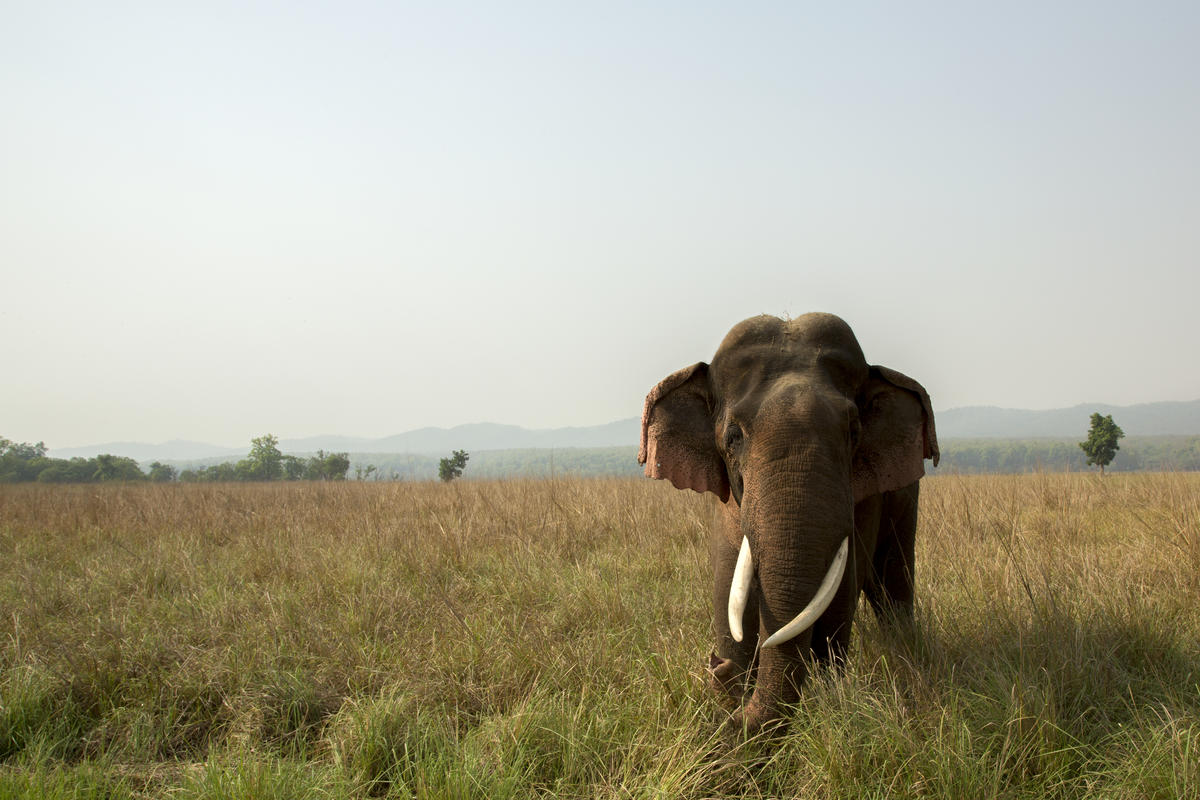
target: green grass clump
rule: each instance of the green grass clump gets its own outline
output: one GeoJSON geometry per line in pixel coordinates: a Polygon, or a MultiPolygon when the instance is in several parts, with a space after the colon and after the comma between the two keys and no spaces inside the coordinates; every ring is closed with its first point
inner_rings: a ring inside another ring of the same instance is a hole
{"type": "Polygon", "coordinates": [[[918,611],[915,629],[903,636],[878,629],[868,610],[860,618],[848,665],[813,675],[785,735],[742,742],[719,734],[727,712],[706,688],[702,667],[710,647],[707,543],[712,501],[650,481],[565,479],[439,484],[0,486],[0,797],[211,798],[307,797],[628,798],[834,797],[1173,798],[1200,794],[1200,475],[937,476],[923,484],[917,570],[918,611]]]}

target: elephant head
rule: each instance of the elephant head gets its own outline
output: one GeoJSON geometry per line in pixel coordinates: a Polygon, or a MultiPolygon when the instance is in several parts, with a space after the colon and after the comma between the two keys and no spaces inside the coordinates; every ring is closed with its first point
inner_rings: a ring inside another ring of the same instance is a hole
{"type": "Polygon", "coordinates": [[[786,321],[766,315],[742,321],[727,334],[709,365],[701,362],[671,374],[652,389],[645,401],[639,459],[649,477],[669,480],[677,488],[713,493],[726,505],[741,547],[728,592],[729,630],[734,638],[760,641],[755,685],[737,719],[753,729],[782,715],[781,706],[798,698],[808,659],[821,645],[813,640],[818,620],[837,622],[847,634],[862,581],[855,564],[856,505],[866,499],[913,484],[924,474],[923,459],[939,457],[928,394],[917,382],[890,369],[868,365],[850,327],[835,315],[814,313],[786,321]],[[752,594],[758,615],[742,629],[748,599],[752,594]]]}

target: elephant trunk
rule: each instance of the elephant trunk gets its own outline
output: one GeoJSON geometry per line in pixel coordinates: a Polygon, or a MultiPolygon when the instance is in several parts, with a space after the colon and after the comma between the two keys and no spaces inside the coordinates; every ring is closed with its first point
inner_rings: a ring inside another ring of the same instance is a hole
{"type": "Polygon", "coordinates": [[[788,456],[782,468],[760,477],[753,489],[747,485],[742,528],[748,539],[759,587],[759,662],[754,692],[742,715],[753,728],[782,715],[781,706],[796,701],[807,671],[807,661],[813,648],[814,625],[828,610],[842,584],[853,527],[853,499],[847,482],[848,466],[844,459],[817,452],[810,446],[806,451],[788,456]]]}

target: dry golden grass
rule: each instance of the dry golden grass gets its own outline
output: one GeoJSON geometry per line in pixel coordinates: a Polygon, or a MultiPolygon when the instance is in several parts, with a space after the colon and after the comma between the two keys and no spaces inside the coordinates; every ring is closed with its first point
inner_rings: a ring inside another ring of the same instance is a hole
{"type": "Polygon", "coordinates": [[[714,734],[724,712],[705,690],[701,664],[710,647],[706,548],[710,500],[656,482],[633,480],[546,480],[441,484],[334,484],[0,487],[0,796],[207,797],[1188,797],[1200,792],[1200,474],[1076,475],[937,477],[924,483],[918,547],[918,626],[910,637],[888,637],[863,613],[848,668],[812,679],[785,738],[731,743],[714,734]]]}

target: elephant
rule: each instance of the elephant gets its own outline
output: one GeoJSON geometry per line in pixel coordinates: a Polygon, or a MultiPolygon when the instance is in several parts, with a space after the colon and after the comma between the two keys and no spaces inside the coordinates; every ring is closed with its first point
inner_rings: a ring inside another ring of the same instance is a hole
{"type": "Polygon", "coordinates": [[[786,723],[785,708],[798,700],[810,663],[839,662],[846,652],[860,594],[865,594],[882,624],[892,626],[913,618],[913,562],[919,488],[926,458],[938,464],[939,454],[930,397],[918,382],[892,369],[868,364],[849,325],[835,314],[811,313],[786,320],[767,315],[748,318],[731,328],[710,363],[701,362],[672,373],[650,391],[644,403],[639,461],[648,477],[669,480],[676,488],[712,493],[720,502],[711,538],[715,648],[708,667],[713,688],[732,697],[736,708],[729,723],[751,732],[786,723]]]}

